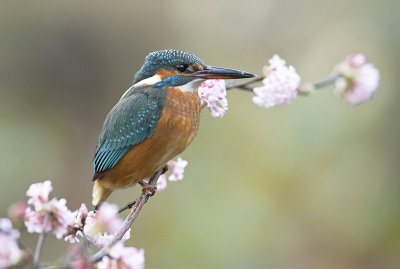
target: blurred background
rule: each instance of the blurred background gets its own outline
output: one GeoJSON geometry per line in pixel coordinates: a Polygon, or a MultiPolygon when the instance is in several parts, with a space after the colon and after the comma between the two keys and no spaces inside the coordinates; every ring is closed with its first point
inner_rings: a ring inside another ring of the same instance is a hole
{"type": "MultiPolygon", "coordinates": [[[[275,52],[295,66],[303,81],[316,81],[323,78],[349,53],[362,51],[381,72],[381,86],[372,102],[353,107],[334,96],[332,87],[307,98],[300,97],[289,106],[267,109],[258,108],[252,101],[249,93],[233,90],[228,93],[229,111],[223,119],[212,119],[207,110],[202,112],[201,127],[198,136],[182,157],[189,161],[183,182],[169,183],[167,190],[150,199],[134,225],[129,245],[145,249],[147,268],[400,268],[400,191],[399,172],[400,144],[399,103],[400,21],[400,2],[396,0],[369,1],[353,0],[324,1],[312,0],[290,1],[267,0],[181,1],[15,1],[1,0],[0,7],[0,200],[1,217],[7,216],[8,204],[26,199],[25,192],[31,183],[52,179],[54,188],[53,195],[66,198],[70,209],[77,209],[82,202],[90,204],[91,198],[92,157],[104,118],[131,82],[149,52],[165,48],[183,49],[194,53],[211,65],[241,69],[257,74],[275,52]]],[[[53,261],[63,254],[68,244],[49,236],[44,246],[43,259],[53,261]]],[[[140,187],[113,193],[109,201],[122,205],[137,197],[140,187]]],[[[27,245],[33,248],[38,236],[24,234],[27,245]]]]}

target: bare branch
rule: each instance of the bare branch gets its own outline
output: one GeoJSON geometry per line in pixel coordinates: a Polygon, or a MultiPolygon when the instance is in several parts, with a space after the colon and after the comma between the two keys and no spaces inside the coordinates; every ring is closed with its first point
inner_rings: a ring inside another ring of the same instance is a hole
{"type": "MultiPolygon", "coordinates": [[[[121,240],[139,214],[142,208],[152,194],[149,189],[146,188],[142,190],[142,193],[138,199],[136,199],[132,209],[129,214],[124,221],[119,231],[116,233],[111,242],[102,249],[97,252],[97,253],[90,257],[90,262],[95,263],[99,262],[104,256],[108,254],[109,250],[119,241],[121,240]]],[[[155,187],[158,179],[165,171],[164,167],[155,173],[153,177],[149,180],[148,184],[153,187],[155,187]]]]}
{"type": "Polygon", "coordinates": [[[262,80],[265,78],[262,76],[256,76],[256,77],[243,81],[236,83],[232,83],[226,86],[226,88],[227,90],[235,88],[247,90],[251,90],[254,88],[248,85],[262,80]]]}
{"type": "Polygon", "coordinates": [[[130,209],[134,206],[138,199],[135,199],[135,200],[129,203],[120,209],[119,210],[118,212],[119,214],[128,209],[130,209]]]}

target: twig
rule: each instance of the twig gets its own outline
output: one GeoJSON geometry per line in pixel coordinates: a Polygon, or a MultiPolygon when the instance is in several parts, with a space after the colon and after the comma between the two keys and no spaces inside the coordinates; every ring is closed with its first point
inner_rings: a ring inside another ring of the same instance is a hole
{"type": "Polygon", "coordinates": [[[128,209],[130,209],[134,206],[138,199],[135,199],[135,200],[129,203],[120,209],[119,210],[118,212],[119,214],[128,209]]]}
{"type": "Polygon", "coordinates": [[[326,78],[320,81],[313,84],[315,89],[319,89],[330,85],[334,83],[341,75],[337,73],[334,73],[332,74],[326,78]]]}
{"type": "MultiPolygon", "coordinates": [[[[114,236],[111,242],[102,249],[88,259],[90,262],[95,263],[99,262],[117,242],[121,240],[136,218],[140,212],[142,208],[147,201],[151,195],[151,191],[148,189],[143,189],[141,194],[134,205],[128,216],[127,216],[120,229],[114,236]]],[[[164,173],[165,169],[163,168],[155,173],[153,177],[149,180],[148,184],[154,188],[160,175],[164,173]]]]}
{"type": "MultiPolygon", "coordinates": [[[[298,91],[299,95],[306,96],[310,94],[313,90],[320,89],[330,85],[334,83],[341,75],[337,73],[332,73],[331,75],[324,79],[315,83],[304,83],[299,86],[298,91]]],[[[258,76],[251,79],[241,82],[237,83],[233,83],[226,86],[227,90],[235,88],[247,91],[251,91],[252,92],[255,87],[251,86],[251,84],[260,81],[264,79],[264,77],[262,76],[258,76]]]]}
{"type": "Polygon", "coordinates": [[[262,80],[265,78],[262,76],[256,76],[256,77],[249,79],[248,80],[236,83],[233,83],[226,86],[226,88],[227,90],[235,88],[247,90],[251,90],[254,88],[248,85],[262,80]]]}
{"type": "Polygon", "coordinates": [[[40,255],[41,254],[41,250],[43,246],[45,237],[47,232],[46,231],[50,215],[50,212],[46,212],[44,217],[43,230],[40,235],[37,243],[34,255],[33,264],[33,268],[38,268],[40,255]]]}

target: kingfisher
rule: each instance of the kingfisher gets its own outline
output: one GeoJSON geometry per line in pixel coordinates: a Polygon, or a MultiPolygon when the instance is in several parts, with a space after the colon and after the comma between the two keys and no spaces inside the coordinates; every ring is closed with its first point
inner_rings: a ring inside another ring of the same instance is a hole
{"type": "Polygon", "coordinates": [[[254,77],[253,74],[242,71],[206,65],[199,57],[185,51],[169,49],[152,52],[147,56],[141,69],[135,74],[132,86],[122,95],[120,99],[107,115],[100,134],[93,160],[94,170],[93,181],[92,202],[95,208],[108,197],[115,190],[132,186],[139,182],[143,186],[143,181],[150,178],[170,160],[185,150],[194,139],[199,129],[201,106],[201,102],[197,91],[201,83],[208,79],[238,79],[254,77]]]}

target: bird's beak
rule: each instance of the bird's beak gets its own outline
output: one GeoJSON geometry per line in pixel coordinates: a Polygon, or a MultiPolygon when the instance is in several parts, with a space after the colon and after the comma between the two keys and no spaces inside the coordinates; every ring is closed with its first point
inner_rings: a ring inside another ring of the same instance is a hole
{"type": "Polygon", "coordinates": [[[224,68],[210,66],[206,66],[203,70],[197,71],[191,74],[191,76],[200,78],[205,79],[235,79],[250,78],[256,76],[253,74],[242,71],[224,68]]]}

